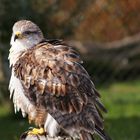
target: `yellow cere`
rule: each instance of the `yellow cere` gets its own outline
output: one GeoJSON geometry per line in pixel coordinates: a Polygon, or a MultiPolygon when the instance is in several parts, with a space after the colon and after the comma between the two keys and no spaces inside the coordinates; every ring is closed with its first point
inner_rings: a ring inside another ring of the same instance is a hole
{"type": "Polygon", "coordinates": [[[21,34],[21,32],[17,31],[15,34],[18,36],[22,35],[21,34]]]}

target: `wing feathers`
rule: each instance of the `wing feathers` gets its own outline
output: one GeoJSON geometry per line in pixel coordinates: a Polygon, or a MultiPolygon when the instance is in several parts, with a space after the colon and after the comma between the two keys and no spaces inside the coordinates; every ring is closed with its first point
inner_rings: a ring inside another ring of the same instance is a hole
{"type": "Polygon", "coordinates": [[[93,132],[96,124],[100,129],[103,129],[103,122],[102,118],[100,114],[100,110],[106,111],[104,107],[99,100],[100,95],[96,90],[88,74],[81,64],[82,62],[78,54],[71,48],[67,46],[63,45],[52,45],[48,43],[42,43],[30,49],[23,55],[19,59],[14,67],[15,74],[22,82],[23,86],[27,92],[27,96],[36,106],[42,105],[47,111],[48,109],[50,114],[65,128],[70,127],[74,124],[76,128],[80,127],[81,130],[85,130],[89,132],[93,132]]]}

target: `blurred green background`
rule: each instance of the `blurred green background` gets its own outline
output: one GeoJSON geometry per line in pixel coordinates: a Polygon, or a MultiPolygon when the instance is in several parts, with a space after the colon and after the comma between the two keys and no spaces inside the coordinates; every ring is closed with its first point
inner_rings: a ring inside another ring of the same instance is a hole
{"type": "Polygon", "coordinates": [[[21,19],[30,19],[39,25],[47,39],[48,38],[58,38],[66,40],[71,45],[77,49],[83,58],[85,67],[90,74],[97,88],[100,92],[102,97],[101,99],[108,110],[108,114],[104,114],[105,120],[105,128],[113,140],[140,140],[140,129],[139,131],[140,123],[140,13],[140,0],[122,0],[118,1],[112,0],[58,0],[27,0],[29,1],[21,0],[0,0],[0,140],[18,140],[21,133],[27,130],[30,125],[28,125],[27,119],[23,119],[20,113],[15,116],[12,102],[9,98],[8,85],[10,74],[10,70],[8,66],[8,55],[10,46],[9,44],[14,22],[21,19]]]}

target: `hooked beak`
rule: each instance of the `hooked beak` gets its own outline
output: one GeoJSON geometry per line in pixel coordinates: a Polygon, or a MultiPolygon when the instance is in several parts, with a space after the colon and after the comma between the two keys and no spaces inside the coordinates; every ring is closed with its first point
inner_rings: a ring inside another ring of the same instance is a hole
{"type": "Polygon", "coordinates": [[[21,39],[23,37],[21,33],[22,32],[16,32],[14,37],[14,41],[17,41],[15,40],[20,38],[21,39]]]}

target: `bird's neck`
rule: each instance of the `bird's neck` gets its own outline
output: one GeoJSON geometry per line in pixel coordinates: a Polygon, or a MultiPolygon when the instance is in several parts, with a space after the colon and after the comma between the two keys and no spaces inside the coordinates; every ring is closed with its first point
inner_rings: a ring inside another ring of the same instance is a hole
{"type": "Polygon", "coordinates": [[[27,49],[26,47],[21,44],[17,43],[11,43],[11,47],[9,51],[9,58],[8,56],[9,61],[10,65],[9,63],[10,67],[13,65],[15,65],[15,64],[19,58],[21,54],[25,52],[27,49]]]}

